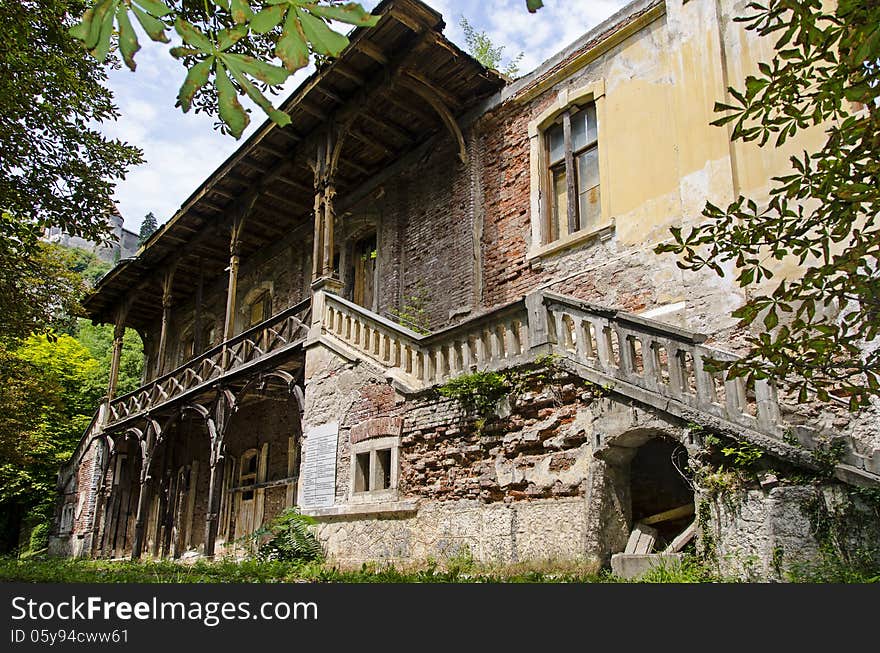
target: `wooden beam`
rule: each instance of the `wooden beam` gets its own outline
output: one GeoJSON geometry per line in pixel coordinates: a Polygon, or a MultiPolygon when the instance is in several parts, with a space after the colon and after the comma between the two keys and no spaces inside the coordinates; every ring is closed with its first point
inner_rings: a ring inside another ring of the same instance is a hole
{"type": "Polygon", "coordinates": [[[437,97],[451,110],[461,103],[459,98],[439,87],[420,72],[410,69],[403,71],[403,74],[417,81],[437,97]]]}
{"type": "Polygon", "coordinates": [[[461,130],[449,108],[443,102],[433,91],[430,87],[413,78],[405,76],[401,76],[398,80],[398,83],[411,90],[429,103],[440,116],[446,126],[458,143],[459,149],[459,157],[464,164],[467,164],[468,158],[466,146],[461,130]]]}
{"type": "Polygon", "coordinates": [[[415,143],[415,138],[411,134],[387,119],[381,119],[365,108],[360,114],[360,117],[377,126],[393,134],[399,139],[409,144],[415,143]]]}
{"type": "Polygon", "coordinates": [[[361,40],[355,44],[355,48],[368,56],[375,61],[383,65],[387,65],[389,61],[387,56],[376,46],[372,43],[365,40],[361,40]]]}
{"type": "Polygon", "coordinates": [[[330,99],[339,104],[344,104],[345,100],[335,93],[319,85],[316,89],[319,92],[330,99]]]}
{"type": "Polygon", "coordinates": [[[311,196],[314,192],[314,188],[291,179],[283,176],[278,179],[279,183],[280,182],[293,187],[311,196]]]}
{"type": "Polygon", "coordinates": [[[263,193],[273,199],[284,204],[295,208],[308,210],[308,206],[298,202],[291,200],[289,196],[282,195],[275,191],[271,190],[267,190],[263,193]]]}
{"type": "Polygon", "coordinates": [[[328,115],[321,110],[309,104],[304,100],[295,107],[318,118],[323,121],[327,119],[328,115]]]}
{"type": "Polygon", "coordinates": [[[379,143],[373,138],[372,138],[355,128],[350,128],[347,133],[363,143],[380,151],[386,156],[392,156],[393,152],[383,145],[379,143]]]}
{"type": "Polygon", "coordinates": [[[351,168],[364,175],[370,175],[373,171],[360,165],[353,161],[349,158],[344,158],[340,157],[340,164],[344,166],[351,168]]]}
{"type": "Polygon", "coordinates": [[[338,73],[338,74],[347,78],[355,83],[359,86],[363,86],[366,82],[365,79],[346,64],[344,64],[341,60],[337,59],[333,64],[331,71],[338,73]]]}
{"type": "Polygon", "coordinates": [[[694,514],[694,503],[690,503],[682,506],[659,513],[640,520],[642,524],[651,525],[690,516],[694,514]]]}
{"type": "Polygon", "coordinates": [[[290,127],[280,128],[276,127],[274,130],[275,133],[279,134],[295,144],[303,140],[303,137],[296,133],[290,127]]]}
{"type": "Polygon", "coordinates": [[[286,159],[291,156],[292,152],[279,149],[270,145],[261,142],[257,147],[273,156],[279,158],[286,159]]]}

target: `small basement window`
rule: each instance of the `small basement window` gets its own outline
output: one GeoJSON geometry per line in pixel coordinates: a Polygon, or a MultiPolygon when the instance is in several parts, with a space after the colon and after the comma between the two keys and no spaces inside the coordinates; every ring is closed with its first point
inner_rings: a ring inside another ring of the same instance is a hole
{"type": "Polygon", "coordinates": [[[352,454],[352,474],[351,495],[354,500],[389,499],[396,493],[398,473],[398,457],[399,437],[381,437],[354,444],[352,454]]]}

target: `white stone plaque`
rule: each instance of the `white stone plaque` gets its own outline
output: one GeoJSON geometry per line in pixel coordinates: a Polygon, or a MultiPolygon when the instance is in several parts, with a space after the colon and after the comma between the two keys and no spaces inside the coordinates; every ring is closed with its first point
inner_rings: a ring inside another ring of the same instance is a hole
{"type": "Polygon", "coordinates": [[[338,430],[338,423],[332,422],[309,430],[306,438],[303,465],[303,492],[301,505],[308,508],[329,507],[334,504],[335,492],[338,430]]]}

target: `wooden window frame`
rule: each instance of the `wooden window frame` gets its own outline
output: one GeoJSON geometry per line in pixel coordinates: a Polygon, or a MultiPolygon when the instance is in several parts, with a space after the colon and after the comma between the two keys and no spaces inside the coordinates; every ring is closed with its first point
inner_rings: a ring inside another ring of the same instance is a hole
{"type": "Polygon", "coordinates": [[[548,256],[600,236],[611,233],[615,222],[610,214],[610,196],[608,182],[608,147],[602,145],[605,140],[605,102],[604,81],[600,79],[575,89],[565,88],[558,93],[554,101],[527,126],[530,143],[530,199],[531,229],[527,260],[548,256]],[[578,222],[579,201],[576,175],[566,173],[566,192],[568,207],[564,219],[559,220],[559,235],[553,233],[553,204],[551,196],[554,192],[551,169],[559,165],[558,161],[550,161],[548,130],[558,124],[563,124],[564,140],[568,145],[565,154],[565,171],[574,171],[577,165],[576,156],[595,146],[597,153],[599,186],[599,216],[595,224],[581,226],[578,222]],[[595,104],[596,120],[596,138],[576,151],[571,151],[571,117],[591,103],[595,104]]]}

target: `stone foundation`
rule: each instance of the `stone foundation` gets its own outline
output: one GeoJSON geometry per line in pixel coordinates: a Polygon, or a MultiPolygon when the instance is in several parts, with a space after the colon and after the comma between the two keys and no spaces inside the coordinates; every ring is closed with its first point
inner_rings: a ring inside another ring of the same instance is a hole
{"type": "Polygon", "coordinates": [[[486,504],[476,500],[425,503],[413,514],[387,516],[371,514],[322,519],[317,532],[330,558],[341,565],[355,566],[365,562],[423,563],[432,559],[441,562],[458,556],[471,556],[476,562],[506,564],[527,561],[580,561],[585,559],[587,532],[586,507],[584,498],[566,498],[524,502],[486,504]]]}

